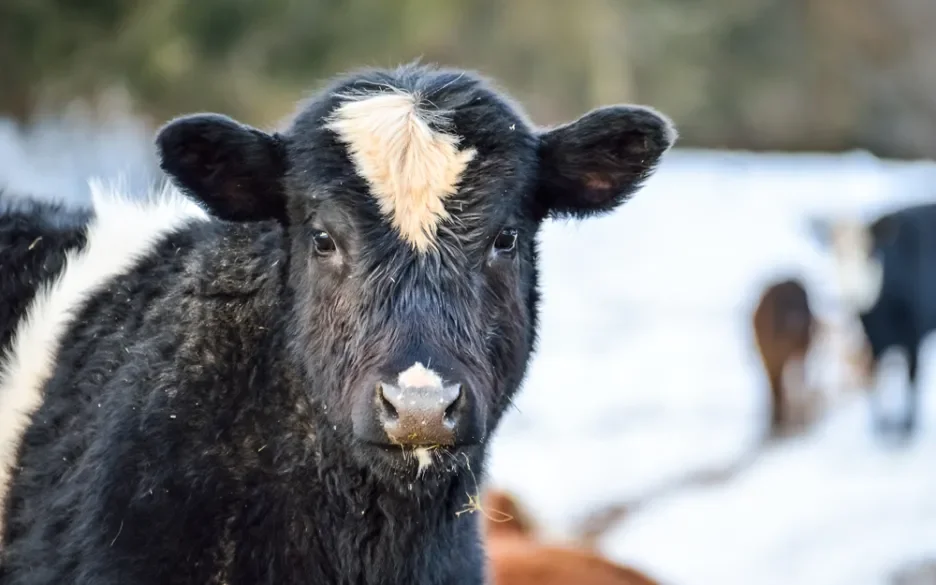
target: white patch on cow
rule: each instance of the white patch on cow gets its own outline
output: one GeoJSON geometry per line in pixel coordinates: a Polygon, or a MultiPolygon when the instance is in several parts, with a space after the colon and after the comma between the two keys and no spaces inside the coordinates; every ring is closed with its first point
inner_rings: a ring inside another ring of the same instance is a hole
{"type": "Polygon", "coordinates": [[[419,447],[413,450],[418,463],[417,474],[417,478],[421,476],[433,463],[433,458],[431,450],[425,447],[419,447]]]}
{"type": "Polygon", "coordinates": [[[445,200],[456,193],[463,172],[476,154],[476,149],[459,150],[460,137],[434,129],[429,125],[444,126],[446,113],[421,108],[420,97],[400,90],[390,92],[370,93],[341,96],[347,100],[333,112],[326,124],[346,146],[358,174],[367,181],[381,211],[391,222],[402,238],[418,251],[423,252],[432,247],[439,223],[449,216],[444,204],[445,200]]]}
{"type": "Polygon", "coordinates": [[[810,383],[807,367],[807,356],[793,356],[784,364],[781,374],[781,382],[783,390],[783,399],[786,405],[791,424],[795,428],[803,429],[817,419],[821,413],[823,397],[818,388],[810,383]]]}
{"type": "MultiPolygon", "coordinates": [[[[0,360],[0,510],[4,506],[21,440],[33,415],[42,404],[45,384],[53,373],[61,339],[85,302],[112,279],[130,270],[168,234],[193,220],[207,221],[209,217],[201,208],[168,185],[148,198],[130,199],[115,188],[105,188],[95,180],[90,185],[95,216],[86,229],[87,241],[85,249],[72,249],[66,255],[63,270],[56,278],[38,291],[16,328],[8,351],[0,360]]],[[[0,517],[0,534],[4,528],[0,517]]]]}
{"type": "Polygon", "coordinates": [[[415,364],[403,372],[399,374],[397,384],[401,389],[410,388],[442,388],[443,382],[441,378],[438,374],[424,366],[420,362],[416,362],[415,364]]]}
{"type": "Polygon", "coordinates": [[[872,255],[873,238],[867,228],[857,222],[842,222],[832,227],[832,244],[836,262],[837,274],[843,301],[853,310],[860,313],[866,311],[872,307],[879,297],[883,286],[883,267],[880,261],[872,255]]]}

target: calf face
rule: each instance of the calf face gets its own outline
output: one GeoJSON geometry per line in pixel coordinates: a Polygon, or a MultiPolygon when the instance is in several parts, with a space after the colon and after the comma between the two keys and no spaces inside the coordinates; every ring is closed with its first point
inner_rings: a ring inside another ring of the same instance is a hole
{"type": "Polygon", "coordinates": [[[879,299],[883,286],[883,268],[880,256],[881,248],[892,242],[896,236],[898,225],[891,217],[885,216],[870,224],[853,220],[827,221],[813,220],[811,227],[815,239],[822,245],[832,251],[840,293],[847,308],[855,314],[867,313],[879,299]]]}
{"type": "Polygon", "coordinates": [[[662,115],[643,107],[615,106],[598,109],[571,123],[548,130],[535,129],[516,107],[472,73],[412,65],[392,70],[359,72],[338,80],[303,106],[285,130],[269,134],[217,114],[193,115],[171,121],[156,137],[164,171],[216,216],[233,221],[276,221],[285,228],[290,248],[289,279],[294,320],[293,353],[306,374],[309,392],[322,404],[330,432],[339,433],[361,463],[390,472],[411,468],[423,474],[438,452],[476,457],[522,379],[535,341],[538,301],[535,236],[540,225],[548,217],[585,217],[612,212],[642,185],[676,137],[671,124],[662,115]]]}

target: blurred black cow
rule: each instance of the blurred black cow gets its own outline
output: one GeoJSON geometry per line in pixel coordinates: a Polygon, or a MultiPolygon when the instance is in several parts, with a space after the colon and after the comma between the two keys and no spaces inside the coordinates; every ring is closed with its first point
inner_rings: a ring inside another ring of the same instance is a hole
{"type": "Polygon", "coordinates": [[[901,420],[890,420],[880,412],[879,398],[872,399],[876,427],[879,433],[894,432],[902,439],[910,438],[916,430],[918,399],[917,377],[920,345],[925,336],[936,327],[936,272],[933,268],[936,257],[936,203],[914,205],[886,213],[867,223],[848,221],[829,222],[818,220],[813,222],[814,232],[825,246],[831,249],[835,257],[841,291],[848,309],[859,318],[871,351],[872,369],[877,370],[882,355],[888,348],[899,348],[906,352],[909,382],[907,406],[901,420]]]}

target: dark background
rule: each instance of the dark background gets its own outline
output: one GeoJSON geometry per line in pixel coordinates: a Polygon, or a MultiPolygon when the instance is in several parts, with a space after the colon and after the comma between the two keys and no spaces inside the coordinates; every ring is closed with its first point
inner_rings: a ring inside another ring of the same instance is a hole
{"type": "Polygon", "coordinates": [[[214,109],[256,124],[273,124],[290,111],[299,93],[315,88],[322,79],[353,66],[394,64],[416,58],[483,70],[527,105],[535,122],[559,122],[601,103],[624,101],[647,102],[672,115],[681,130],[681,146],[759,150],[846,150],[861,148],[883,157],[932,158],[936,152],[936,33],[936,2],[929,0],[260,0],[1,0],[0,11],[0,115],[23,120],[43,108],[52,108],[78,97],[99,97],[112,91],[125,91],[136,111],[157,123],[172,115],[193,110],[214,109]]]}

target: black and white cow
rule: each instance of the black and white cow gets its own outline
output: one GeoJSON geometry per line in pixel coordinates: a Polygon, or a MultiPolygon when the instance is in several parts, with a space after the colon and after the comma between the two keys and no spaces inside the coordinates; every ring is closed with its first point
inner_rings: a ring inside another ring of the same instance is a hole
{"type": "Polygon", "coordinates": [[[303,106],[286,129],[271,134],[210,113],[172,120],[156,137],[163,167],[191,199],[171,190],[140,203],[97,189],[92,222],[53,286],[41,290],[18,323],[15,342],[0,368],[0,499],[3,503],[1,585],[480,584],[486,574],[477,521],[468,513],[480,489],[487,440],[522,381],[537,335],[537,230],[546,218],[595,216],[614,210],[640,188],[676,137],[670,121],[650,109],[625,105],[601,108],[556,129],[534,129],[517,107],[471,72],[408,64],[397,69],[360,71],[340,78],[303,106]]]}
{"type": "Polygon", "coordinates": [[[90,217],[89,210],[80,207],[72,208],[61,203],[45,202],[0,190],[0,297],[0,353],[8,348],[18,317],[24,314],[38,287],[48,284],[49,280],[61,270],[68,250],[80,246],[85,242],[83,229],[90,217]]]}
{"type": "Polygon", "coordinates": [[[901,349],[906,355],[909,382],[907,406],[902,419],[891,421],[882,414],[878,394],[872,394],[876,430],[881,433],[896,432],[900,438],[907,439],[915,433],[917,423],[918,397],[917,378],[920,346],[926,336],[936,328],[936,210],[935,203],[913,205],[881,215],[871,222],[814,220],[813,227],[817,236],[834,254],[841,292],[850,312],[857,316],[871,351],[872,368],[877,371],[882,355],[890,348],[901,349]]]}

